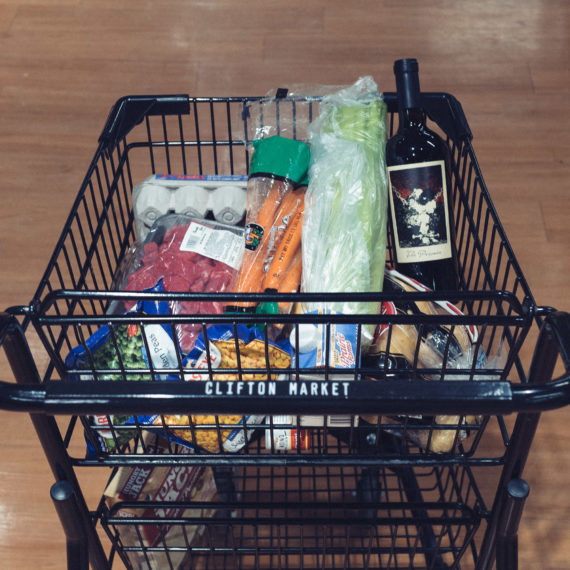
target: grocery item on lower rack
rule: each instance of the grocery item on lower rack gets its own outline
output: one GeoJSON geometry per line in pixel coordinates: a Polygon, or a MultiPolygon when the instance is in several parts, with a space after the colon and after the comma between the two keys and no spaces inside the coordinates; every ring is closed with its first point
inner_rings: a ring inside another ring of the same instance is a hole
{"type": "MultiPolygon", "coordinates": [[[[377,368],[378,372],[371,377],[379,380],[418,377],[428,380],[440,381],[444,372],[454,380],[474,381],[479,378],[475,371],[486,367],[487,357],[480,346],[478,329],[474,326],[461,324],[435,326],[418,323],[412,324],[379,325],[372,344],[363,359],[363,366],[377,368]],[[465,375],[458,372],[464,369],[465,375]]],[[[468,426],[477,426],[482,418],[475,416],[439,415],[432,418],[423,416],[413,417],[380,418],[376,416],[363,416],[364,420],[372,424],[392,424],[391,431],[406,438],[421,447],[437,453],[450,452],[456,443],[466,439],[468,426]],[[402,427],[393,427],[399,423],[402,427]]],[[[382,313],[386,315],[463,315],[461,310],[447,300],[423,301],[405,301],[405,294],[412,292],[430,292],[429,288],[386,265],[384,287],[385,292],[404,294],[404,298],[397,303],[383,302],[382,313]]]]}
{"type": "MultiPolygon", "coordinates": [[[[213,473],[210,467],[200,465],[192,466],[177,465],[165,466],[140,465],[132,467],[120,466],[110,480],[104,492],[105,503],[110,512],[108,517],[124,519],[122,523],[115,526],[130,563],[134,569],[157,570],[167,567],[177,569],[183,564],[188,547],[193,545],[204,531],[204,525],[184,524],[168,521],[184,518],[211,518],[214,514],[214,509],[195,506],[191,503],[206,503],[215,501],[217,494],[213,473]],[[146,523],[139,523],[138,519],[146,519],[146,523]],[[152,506],[146,506],[147,503],[156,503],[152,506]]],[[[193,452],[188,448],[175,445],[148,431],[143,433],[142,440],[138,442],[136,453],[157,455],[172,454],[189,454],[193,452]]]]}
{"type": "Polygon", "coordinates": [[[181,214],[199,218],[213,217],[216,221],[235,226],[243,220],[246,207],[246,191],[247,175],[196,175],[156,174],[150,176],[133,188],[133,209],[136,233],[139,240],[144,240],[151,228],[158,218],[169,213],[181,214]]]}

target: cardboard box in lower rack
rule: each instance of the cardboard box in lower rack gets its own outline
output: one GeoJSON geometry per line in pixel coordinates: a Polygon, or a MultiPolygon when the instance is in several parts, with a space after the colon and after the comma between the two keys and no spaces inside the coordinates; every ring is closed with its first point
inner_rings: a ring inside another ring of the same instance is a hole
{"type": "MultiPolygon", "coordinates": [[[[209,467],[199,466],[150,466],[120,467],[105,488],[104,496],[109,509],[115,508],[110,517],[128,519],[128,524],[115,524],[123,545],[128,548],[125,553],[134,569],[146,569],[179,568],[187,554],[185,549],[200,537],[204,527],[196,524],[169,524],[169,520],[185,517],[204,518],[213,516],[213,510],[193,507],[190,502],[213,501],[217,495],[213,474],[209,467]],[[145,508],[145,502],[161,502],[160,506],[145,508]],[[145,524],[137,523],[137,519],[147,519],[145,524]],[[183,508],[179,507],[181,502],[189,504],[183,508]],[[167,503],[179,504],[171,507],[167,503]],[[156,519],[152,524],[148,519],[156,519]]],[[[156,435],[146,432],[137,452],[146,454],[162,454],[172,452],[172,445],[156,435]]],[[[189,448],[179,446],[176,451],[182,454],[193,453],[189,448]]]]}

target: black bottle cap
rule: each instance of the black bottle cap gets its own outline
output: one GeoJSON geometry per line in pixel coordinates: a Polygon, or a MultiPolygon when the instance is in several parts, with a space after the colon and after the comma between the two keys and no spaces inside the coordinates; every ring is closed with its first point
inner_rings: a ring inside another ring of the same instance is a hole
{"type": "Polygon", "coordinates": [[[396,60],[394,64],[394,72],[396,79],[396,85],[400,109],[421,108],[419,77],[419,66],[417,60],[413,58],[396,60]]]}
{"type": "Polygon", "coordinates": [[[416,58],[407,58],[406,59],[402,59],[394,61],[394,73],[415,72],[417,73],[419,70],[419,66],[416,58]]]}

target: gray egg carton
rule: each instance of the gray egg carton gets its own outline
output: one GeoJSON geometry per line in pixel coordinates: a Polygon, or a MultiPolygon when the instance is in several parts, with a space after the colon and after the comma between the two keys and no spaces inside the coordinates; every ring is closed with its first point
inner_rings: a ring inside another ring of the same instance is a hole
{"type": "Polygon", "coordinates": [[[155,174],[133,187],[133,207],[136,233],[139,239],[144,239],[154,222],[160,217],[168,213],[182,214],[200,218],[213,217],[216,221],[231,225],[238,225],[243,218],[246,208],[246,196],[247,176],[241,175],[171,175],[155,174]]]}

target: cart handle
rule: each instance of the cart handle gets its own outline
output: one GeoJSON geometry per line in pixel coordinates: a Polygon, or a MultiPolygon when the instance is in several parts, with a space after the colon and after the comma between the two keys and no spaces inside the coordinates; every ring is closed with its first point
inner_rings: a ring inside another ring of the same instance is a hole
{"type": "Polygon", "coordinates": [[[177,95],[163,95],[125,96],[117,100],[110,112],[104,128],[99,138],[99,142],[110,155],[120,140],[124,137],[147,116],[158,115],[188,115],[190,111],[189,95],[179,94],[177,95]]]}
{"type": "MultiPolygon", "coordinates": [[[[190,97],[186,94],[176,94],[172,95],[132,95],[121,97],[112,107],[104,128],[99,138],[99,142],[108,154],[112,152],[122,138],[126,137],[129,132],[147,116],[174,115],[188,115],[190,111],[190,97]]],[[[472,139],[472,134],[460,103],[452,94],[439,92],[423,92],[422,97],[422,104],[431,120],[437,123],[450,138],[457,144],[466,139],[472,139]]],[[[392,92],[383,93],[383,99],[387,105],[390,112],[397,112],[397,94],[392,92]]],[[[250,101],[260,97],[248,97],[250,101]]]]}
{"type": "Polygon", "coordinates": [[[439,382],[420,380],[352,381],[332,380],[285,382],[281,381],[228,383],[207,381],[201,382],[90,382],[56,381],[41,383],[21,326],[14,316],[0,312],[0,343],[4,345],[10,364],[19,383],[0,382],[0,409],[53,415],[62,414],[125,414],[182,413],[186,412],[223,414],[232,413],[239,409],[241,413],[274,414],[286,412],[321,414],[347,413],[347,400],[351,409],[363,414],[507,414],[515,412],[538,412],[562,407],[570,403],[570,313],[554,312],[546,316],[541,329],[529,375],[533,383],[517,384],[506,381],[452,381],[439,382]],[[560,353],[565,369],[563,376],[552,380],[555,359],[560,353]]]}

